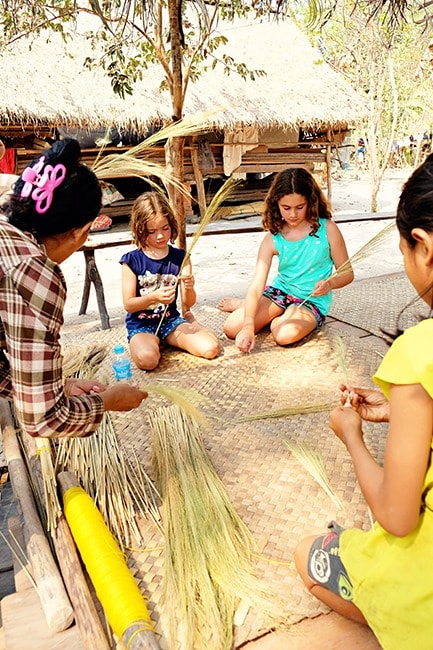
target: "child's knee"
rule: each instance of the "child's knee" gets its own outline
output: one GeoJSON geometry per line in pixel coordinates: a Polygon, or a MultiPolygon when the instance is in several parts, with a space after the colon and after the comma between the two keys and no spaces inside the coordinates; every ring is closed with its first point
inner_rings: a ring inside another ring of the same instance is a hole
{"type": "Polygon", "coordinates": [[[224,334],[230,339],[235,339],[237,334],[240,330],[241,329],[241,325],[230,317],[229,316],[224,323],[223,328],[224,334]]]}
{"type": "Polygon", "coordinates": [[[134,352],[133,359],[137,367],[142,370],[152,370],[156,368],[159,364],[160,360],[160,353],[159,349],[152,350],[146,349],[142,349],[134,352]]]}
{"type": "Polygon", "coordinates": [[[216,358],[220,354],[221,350],[221,345],[218,339],[215,336],[215,340],[211,340],[206,347],[205,347],[201,356],[206,359],[210,360],[216,358]]]}

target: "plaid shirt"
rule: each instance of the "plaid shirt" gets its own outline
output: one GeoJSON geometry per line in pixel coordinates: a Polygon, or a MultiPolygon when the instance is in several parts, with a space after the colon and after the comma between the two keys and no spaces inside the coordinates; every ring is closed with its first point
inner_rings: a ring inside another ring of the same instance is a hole
{"type": "Polygon", "coordinates": [[[97,395],[86,395],[70,397],[65,396],[62,375],[62,355],[60,341],[60,329],[63,322],[63,312],[66,295],[66,284],[59,266],[49,259],[34,237],[17,229],[6,221],[0,219],[0,396],[13,401],[17,417],[23,430],[32,436],[53,437],[84,436],[93,433],[101,421],[104,409],[101,397],[97,395]]]}

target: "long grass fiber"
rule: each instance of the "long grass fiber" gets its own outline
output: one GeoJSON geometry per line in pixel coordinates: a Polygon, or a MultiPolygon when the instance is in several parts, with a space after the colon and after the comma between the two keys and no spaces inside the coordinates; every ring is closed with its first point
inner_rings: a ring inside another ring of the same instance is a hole
{"type": "Polygon", "coordinates": [[[304,443],[298,441],[297,443],[284,439],[283,443],[326,493],[339,509],[343,508],[343,504],[333,490],[324,466],[323,458],[319,451],[313,449],[304,443]]]}
{"type": "MultiPolygon", "coordinates": [[[[224,183],[214,196],[207,207],[193,236],[190,241],[180,268],[177,282],[191,259],[191,253],[208,224],[218,217],[219,212],[223,203],[233,192],[238,183],[239,182],[230,177],[224,183]]],[[[155,333],[157,336],[166,314],[169,305],[166,305],[155,333]]]]}
{"type": "Polygon", "coordinates": [[[193,650],[229,650],[233,643],[234,614],[239,603],[245,603],[264,617],[281,621],[280,608],[276,598],[270,594],[258,576],[252,563],[253,537],[232,505],[222,482],[218,476],[205,450],[200,426],[174,404],[149,414],[153,448],[153,462],[156,483],[162,498],[162,516],[165,545],[162,616],[168,631],[168,646],[172,649],[193,650]]]}
{"type": "Polygon", "coordinates": [[[290,407],[285,407],[285,408],[272,411],[264,412],[243,416],[237,419],[236,422],[244,422],[264,419],[279,418],[289,416],[328,411],[336,405],[328,402],[329,403],[312,404],[308,404],[290,407]]]}
{"type": "Polygon", "coordinates": [[[184,184],[167,170],[165,166],[152,161],[152,149],[157,143],[169,138],[190,136],[199,134],[209,129],[206,125],[207,118],[223,110],[221,107],[216,107],[200,114],[168,125],[152,134],[139,144],[121,153],[103,155],[104,147],[102,147],[94,163],[92,168],[97,177],[102,179],[129,176],[134,176],[145,179],[154,189],[161,190],[159,180],[166,186],[170,184],[184,194],[188,194],[184,184]]]}

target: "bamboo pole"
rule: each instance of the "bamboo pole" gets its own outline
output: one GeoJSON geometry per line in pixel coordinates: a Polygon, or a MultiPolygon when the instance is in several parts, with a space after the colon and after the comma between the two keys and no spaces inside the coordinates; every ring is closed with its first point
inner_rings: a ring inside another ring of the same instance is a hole
{"type": "Polygon", "coordinates": [[[69,524],[80,554],[95,588],[96,593],[107,616],[108,621],[124,646],[129,650],[160,650],[145,603],[141,599],[138,589],[114,538],[106,526],[100,513],[96,507],[86,512],[89,499],[93,503],[89,496],[81,487],[75,475],[70,472],[60,472],[57,477],[64,503],[65,516],[69,524]],[[135,597],[131,610],[136,619],[131,621],[121,630],[122,621],[117,620],[119,616],[118,611],[109,612],[113,605],[123,605],[123,609],[128,609],[128,599],[131,594],[135,597]],[[103,576],[105,581],[109,575],[110,593],[108,598],[102,587],[101,574],[99,570],[101,562],[104,562],[104,553],[107,560],[106,571],[103,576]],[[85,525],[85,536],[93,535],[92,545],[86,545],[82,526],[85,525]],[[78,499],[79,503],[74,508],[73,499],[78,499]],[[108,567],[108,559],[113,561],[113,565],[108,567]],[[75,518],[79,511],[80,521],[75,518]],[[71,500],[67,498],[72,494],[71,500]],[[109,598],[117,600],[112,602],[109,598]]]}
{"type": "Polygon", "coordinates": [[[0,399],[0,423],[3,439],[3,448],[7,463],[13,491],[24,521],[24,531],[27,556],[31,564],[33,577],[35,582],[49,629],[53,632],[60,632],[68,628],[74,620],[74,613],[63,583],[59,570],[53,556],[38,515],[33,496],[28,480],[25,464],[22,457],[11,415],[9,405],[4,399],[0,399]]]}
{"type": "MultiPolygon", "coordinates": [[[[61,514],[51,532],[54,547],[65,585],[74,610],[76,624],[84,648],[96,648],[100,650],[109,650],[110,646],[100,618],[92,595],[83,572],[79,556],[67,522],[63,514],[61,514]]],[[[43,484],[44,480],[41,464],[38,459],[38,452],[35,439],[27,435],[23,440],[23,443],[39,497],[42,503],[44,496],[43,484]]]]}

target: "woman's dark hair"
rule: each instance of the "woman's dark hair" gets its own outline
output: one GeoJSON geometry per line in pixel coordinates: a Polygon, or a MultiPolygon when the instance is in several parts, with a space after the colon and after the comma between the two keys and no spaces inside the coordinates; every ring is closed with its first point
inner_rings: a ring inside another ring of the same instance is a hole
{"type": "Polygon", "coordinates": [[[170,240],[173,244],[178,235],[178,227],[176,219],[168,200],[162,193],[155,191],[150,191],[142,194],[136,199],[132,207],[130,222],[131,229],[136,247],[143,249],[145,245],[149,233],[147,226],[148,222],[153,219],[158,215],[166,217],[171,230],[170,236],[170,240]]]}
{"type": "Polygon", "coordinates": [[[433,154],[430,154],[426,159],[423,164],[416,169],[405,183],[398,204],[396,222],[400,235],[406,240],[409,246],[413,248],[416,244],[416,240],[412,237],[411,233],[414,228],[420,228],[428,232],[433,232],[433,154]]]}
{"type": "Polygon", "coordinates": [[[93,221],[101,210],[102,194],[99,182],[95,174],[85,165],[79,162],[81,150],[78,141],[70,138],[57,141],[48,149],[41,152],[40,156],[34,159],[14,184],[12,193],[8,196],[2,210],[10,223],[21,230],[30,232],[39,237],[50,236],[66,232],[72,229],[81,227],[93,221]],[[45,180],[56,173],[57,175],[55,182],[45,180]]]}
{"type": "MultiPolygon", "coordinates": [[[[420,228],[427,232],[433,232],[433,154],[430,154],[423,163],[411,175],[404,185],[398,202],[396,218],[396,225],[401,236],[411,248],[415,247],[417,242],[412,235],[413,228],[420,228]]],[[[396,330],[391,332],[381,329],[389,343],[405,331],[401,324],[406,311],[431,290],[431,285],[425,288],[421,295],[416,297],[398,313],[396,330]]],[[[433,311],[433,305],[430,306],[433,311]]]]}
{"type": "Polygon", "coordinates": [[[278,173],[275,177],[265,199],[264,210],[262,220],[262,225],[264,229],[269,231],[273,234],[280,232],[284,224],[279,208],[278,203],[281,198],[287,195],[296,193],[305,197],[308,203],[308,219],[312,225],[312,232],[309,234],[313,235],[317,232],[319,225],[319,218],[324,218],[328,219],[332,218],[332,212],[327,200],[318,184],[312,175],[305,168],[290,168],[278,173]]]}

